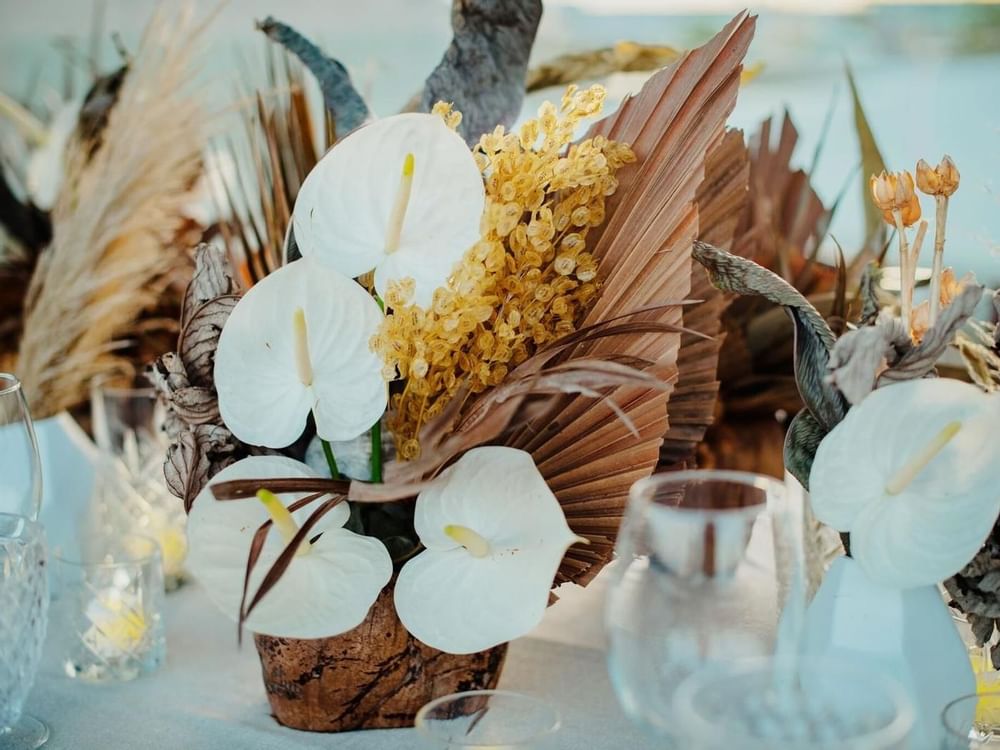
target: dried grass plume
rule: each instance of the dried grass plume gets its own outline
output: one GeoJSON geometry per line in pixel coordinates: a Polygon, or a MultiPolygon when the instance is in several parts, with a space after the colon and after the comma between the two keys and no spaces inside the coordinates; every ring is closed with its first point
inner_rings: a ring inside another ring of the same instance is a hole
{"type": "Polygon", "coordinates": [[[160,8],[147,26],[98,149],[91,155],[81,141],[71,143],[67,157],[67,179],[53,211],[53,238],[32,279],[25,308],[25,326],[17,366],[35,418],[47,417],[85,400],[89,379],[122,364],[115,352],[138,315],[155,303],[166,276],[185,250],[173,245],[191,189],[200,172],[207,114],[204,101],[194,81],[201,33],[207,20],[196,20],[192,3],[176,10],[160,8]]]}

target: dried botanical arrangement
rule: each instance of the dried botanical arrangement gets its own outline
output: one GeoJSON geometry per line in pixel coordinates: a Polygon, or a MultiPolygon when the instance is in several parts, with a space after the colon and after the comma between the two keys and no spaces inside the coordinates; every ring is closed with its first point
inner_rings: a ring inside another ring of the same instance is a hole
{"type": "Polygon", "coordinates": [[[97,81],[70,122],[64,149],[55,153],[65,170],[51,209],[51,242],[39,253],[23,298],[23,324],[16,353],[16,367],[22,380],[30,385],[27,392],[33,416],[40,419],[83,402],[93,376],[116,369],[134,372],[133,357],[150,357],[143,345],[160,348],[155,331],[174,332],[177,296],[190,274],[185,230],[201,233],[185,216],[192,190],[202,170],[202,149],[205,141],[206,107],[193,84],[201,27],[190,7],[173,14],[163,10],[154,16],[134,57],[120,70],[97,81]]]}
{"type": "MultiPolygon", "coordinates": [[[[868,266],[860,286],[860,310],[838,337],[813,305],[787,281],[755,263],[704,244],[696,244],[695,257],[705,265],[718,288],[762,298],[782,306],[792,319],[795,336],[795,379],[805,407],[792,420],[784,446],[785,466],[810,490],[817,518],[842,532],[846,549],[872,580],[901,588],[944,582],[955,606],[966,615],[980,644],[990,643],[1000,611],[997,593],[996,522],[1000,504],[988,435],[1000,407],[990,363],[996,352],[996,325],[971,319],[985,291],[970,275],[960,280],[943,264],[948,203],[960,185],[957,167],[946,155],[935,168],[920,160],[915,172],[884,173],[870,177],[871,200],[885,222],[895,228],[901,262],[901,292],[898,306],[886,306],[876,290],[877,265],[868,266]],[[913,306],[916,271],[929,224],[922,216],[918,190],[933,198],[936,210],[930,299],[913,306]],[[965,351],[974,385],[937,377],[935,366],[950,345],[965,351]]],[[[993,306],[1000,304],[1000,293],[993,292],[993,306]]]]}
{"type": "MultiPolygon", "coordinates": [[[[424,90],[434,111],[371,119],[342,67],[287,27],[269,19],[262,27],[316,72],[339,139],[302,182],[290,216],[295,252],[241,295],[222,255],[203,247],[187,300],[178,351],[159,360],[154,372],[173,413],[168,482],[188,502],[191,570],[221,609],[254,633],[275,713],[281,723],[327,731],[407,724],[421,702],[458,684],[494,685],[507,643],[539,621],[556,583],[587,583],[608,562],[630,484],[655,470],[667,434],[671,463],[686,461],[711,416],[721,296],[692,304],[692,245],[700,232],[723,243],[734,231],[746,173],[740,134],[725,132],[755,20],[742,13],[711,41],[653,76],[640,92],[574,142],[577,124],[602,114],[603,89],[574,87],[512,133],[502,125],[516,110],[512,96],[483,97],[476,87],[441,92],[456,76],[474,82],[482,72],[461,67],[463,52],[484,43],[476,24],[496,24],[487,3],[456,3],[456,13],[471,14],[424,90]],[[344,652],[407,668],[378,674],[327,657],[344,652]],[[668,418],[674,388],[683,389],[677,433],[668,418]]],[[[522,41],[498,51],[508,75],[521,77],[537,18],[529,2],[514,13],[522,41]]]]}

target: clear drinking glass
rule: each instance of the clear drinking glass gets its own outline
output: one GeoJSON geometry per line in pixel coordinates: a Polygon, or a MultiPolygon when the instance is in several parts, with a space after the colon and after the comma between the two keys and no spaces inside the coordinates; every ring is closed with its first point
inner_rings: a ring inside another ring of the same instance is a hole
{"type": "Polygon", "coordinates": [[[162,616],[164,585],[160,550],[154,539],[137,535],[125,535],[120,537],[98,537],[82,539],[79,559],[68,559],[54,553],[52,615],[55,646],[59,651],[66,674],[71,677],[93,682],[130,680],[155,670],[165,658],[165,642],[162,616]]]}
{"type": "Polygon", "coordinates": [[[905,750],[915,719],[914,707],[901,683],[872,667],[838,658],[801,657],[742,661],[703,669],[685,680],[676,691],[674,705],[676,728],[685,750],[728,750],[737,746],[743,750],[905,750]]]}
{"type": "Polygon", "coordinates": [[[677,747],[672,704],[675,690],[684,678],[708,665],[773,654],[778,647],[795,651],[804,611],[801,509],[787,503],[783,484],[767,477],[741,472],[715,471],[688,471],[654,476],[634,484],[619,535],[607,602],[606,623],[609,636],[609,669],[613,686],[627,715],[667,748],[677,747]]]}
{"type": "Polygon", "coordinates": [[[164,405],[158,401],[155,389],[120,386],[107,378],[95,380],[91,390],[91,401],[94,435],[99,451],[95,481],[95,496],[103,534],[137,533],[155,538],[161,547],[167,591],[178,587],[183,579],[183,563],[186,555],[185,514],[182,502],[170,493],[163,477],[163,462],[168,446],[163,427],[166,414],[164,405]]]}
{"type": "Polygon", "coordinates": [[[45,638],[49,597],[45,565],[46,553],[44,533],[40,524],[23,516],[0,513],[0,748],[38,748],[48,737],[48,728],[36,718],[22,713],[23,706],[34,680],[45,638]]]}
{"type": "Polygon", "coordinates": [[[964,696],[948,704],[943,711],[941,720],[945,730],[946,738],[941,750],[983,750],[987,748],[1000,748],[1000,691],[988,691],[964,696]]]}
{"type": "Polygon", "coordinates": [[[41,507],[42,493],[42,480],[40,459],[34,430],[20,381],[14,375],[0,372],[0,511],[25,516],[33,520],[37,519],[41,507]]]}
{"type": "Polygon", "coordinates": [[[453,750],[477,748],[493,750],[541,750],[552,747],[553,736],[558,732],[561,722],[558,712],[545,701],[515,692],[499,690],[477,690],[452,694],[435,700],[422,707],[416,716],[415,725],[426,746],[438,750],[453,750]]]}

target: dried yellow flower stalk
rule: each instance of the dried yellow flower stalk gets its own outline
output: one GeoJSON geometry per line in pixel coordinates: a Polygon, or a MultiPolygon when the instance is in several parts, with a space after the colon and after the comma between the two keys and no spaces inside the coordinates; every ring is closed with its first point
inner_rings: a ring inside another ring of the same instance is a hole
{"type": "MultiPolygon", "coordinates": [[[[512,368],[532,355],[538,347],[573,332],[598,290],[597,263],[587,249],[587,233],[605,220],[605,200],[617,189],[616,171],[635,157],[628,145],[599,136],[571,144],[578,123],[601,112],[606,92],[598,85],[582,91],[571,85],[558,108],[547,101],[540,107],[537,118],[524,123],[516,134],[499,127],[483,136],[473,152],[484,174],[487,198],[480,241],[468,251],[445,286],[437,290],[430,310],[411,303],[412,283],[400,282],[387,291],[385,303],[389,315],[370,345],[384,358],[386,379],[405,378],[405,390],[392,396],[389,422],[402,458],[411,460],[419,454],[418,434],[421,426],[438,414],[463,385],[475,393],[500,384],[512,368]]],[[[449,106],[440,104],[434,109],[451,125],[459,120],[449,106]]]]}

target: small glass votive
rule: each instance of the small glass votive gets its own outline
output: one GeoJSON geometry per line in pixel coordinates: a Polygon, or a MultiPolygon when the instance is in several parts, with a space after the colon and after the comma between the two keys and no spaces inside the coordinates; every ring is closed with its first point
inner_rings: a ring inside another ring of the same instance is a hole
{"type": "Polygon", "coordinates": [[[441,750],[480,748],[494,750],[541,750],[552,746],[553,738],[561,726],[560,714],[553,707],[543,700],[515,692],[499,690],[477,690],[448,695],[430,702],[421,708],[416,717],[415,726],[426,747],[441,750]]]}
{"type": "Polygon", "coordinates": [[[153,539],[138,535],[124,535],[116,538],[102,537],[83,538],[77,559],[68,559],[57,551],[54,555],[52,611],[50,621],[65,672],[69,677],[91,682],[126,681],[156,670],[166,657],[162,612],[165,590],[160,548],[153,539]]]}
{"type": "Polygon", "coordinates": [[[91,407],[94,438],[99,450],[95,467],[94,500],[102,533],[111,535],[135,533],[153,537],[160,544],[166,589],[171,592],[185,581],[184,564],[187,550],[185,533],[186,517],[182,501],[169,492],[163,473],[163,460],[169,445],[165,431],[166,409],[151,386],[134,387],[130,380],[123,384],[111,375],[96,378],[91,387],[91,407]]]}
{"type": "Polygon", "coordinates": [[[989,748],[1000,748],[1000,691],[987,691],[964,696],[948,704],[943,710],[941,719],[945,736],[945,740],[941,750],[983,750],[989,748]]]}
{"type": "Polygon", "coordinates": [[[915,710],[905,688],[891,676],[867,665],[832,657],[804,656],[797,658],[746,659],[696,672],[679,685],[673,702],[674,714],[684,750],[728,750],[736,737],[741,750],[906,750],[915,721],[915,710]]]}

